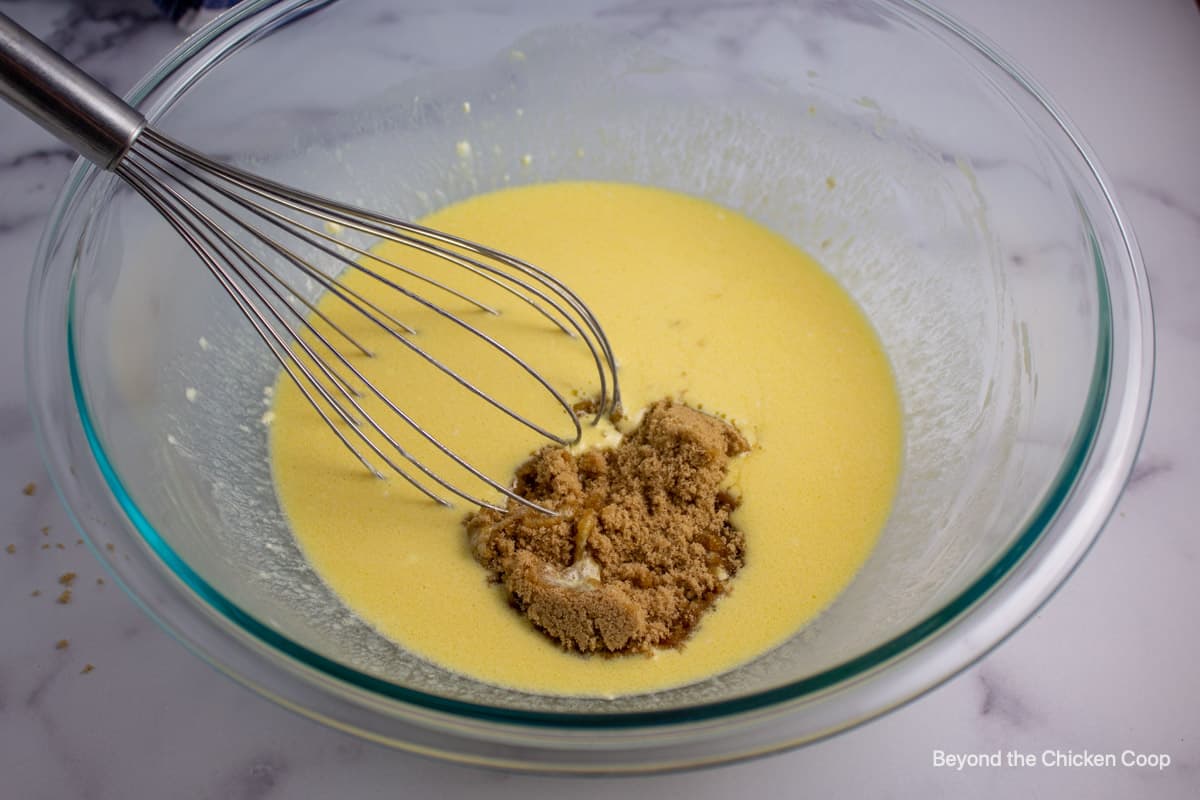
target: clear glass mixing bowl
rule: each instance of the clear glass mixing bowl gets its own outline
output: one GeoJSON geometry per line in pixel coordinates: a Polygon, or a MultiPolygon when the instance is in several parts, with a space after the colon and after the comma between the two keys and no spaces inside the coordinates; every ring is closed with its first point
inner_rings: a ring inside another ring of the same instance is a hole
{"type": "Polygon", "coordinates": [[[1095,539],[1130,472],[1148,411],[1152,373],[1152,319],[1146,279],[1133,238],[1086,146],[1045,96],[987,44],[928,6],[903,0],[698,7],[684,0],[615,6],[551,2],[418,11],[385,0],[349,2],[246,2],[180,46],[131,96],[158,126],[201,149],[334,196],[410,218],[475,192],[516,184],[576,177],[651,183],[712,199],[760,220],[818,256],[868,312],[893,360],[905,410],[906,452],[900,497],[876,552],[835,605],[784,645],[734,671],[682,689],[614,699],[541,697],[486,685],[420,661],[356,620],[309,569],[288,534],[266,468],[261,398],[274,366],[215,282],[114,178],[82,163],[73,170],[42,241],[28,304],[27,381],[41,439],[57,487],[94,550],[149,615],[214,666],[283,705],[345,730],[415,751],[476,763],[549,771],[634,771],[687,767],[769,752],[825,736],[895,707],[953,675],[1018,627],[1059,586],[1095,539]],[[474,144],[469,168],[455,153],[461,139],[474,144]]]}

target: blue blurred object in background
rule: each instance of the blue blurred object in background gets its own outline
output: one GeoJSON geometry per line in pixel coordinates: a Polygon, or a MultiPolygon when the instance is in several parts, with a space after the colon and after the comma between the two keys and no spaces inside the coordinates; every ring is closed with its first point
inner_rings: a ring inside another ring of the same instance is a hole
{"type": "Polygon", "coordinates": [[[202,26],[225,10],[237,4],[240,0],[154,0],[155,4],[162,12],[166,16],[177,23],[180,27],[190,32],[202,26]]]}

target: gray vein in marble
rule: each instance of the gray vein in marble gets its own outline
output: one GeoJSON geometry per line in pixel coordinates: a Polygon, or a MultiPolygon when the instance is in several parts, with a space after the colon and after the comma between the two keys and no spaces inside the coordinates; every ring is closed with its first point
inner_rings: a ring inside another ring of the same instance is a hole
{"type": "Polygon", "coordinates": [[[160,14],[148,3],[131,3],[120,0],[93,1],[70,8],[62,19],[57,22],[53,33],[45,38],[46,43],[71,60],[81,62],[96,54],[127,43],[149,26],[155,24],[165,24],[160,14]]]}
{"type": "Polygon", "coordinates": [[[962,149],[957,150],[939,143],[926,132],[927,140],[939,149],[941,160],[948,165],[957,168],[960,159],[966,163],[972,171],[980,173],[1009,169],[1015,169],[1030,176],[1041,186],[1052,188],[1052,182],[1039,167],[1014,158],[978,155],[962,149]]]}
{"type": "MultiPolygon", "coordinates": [[[[95,771],[75,750],[59,728],[57,717],[48,711],[44,712],[39,710],[35,715],[42,726],[48,743],[48,750],[53,753],[58,771],[66,774],[76,789],[70,797],[86,800],[99,797],[102,791],[102,783],[95,771]]],[[[56,672],[63,670],[61,665],[56,672]]]]}
{"type": "Polygon", "coordinates": [[[828,55],[824,42],[812,33],[822,18],[840,18],[872,28],[885,29],[891,24],[887,16],[838,0],[829,0],[811,7],[769,0],[765,2],[714,2],[698,3],[687,9],[663,7],[655,2],[639,1],[619,4],[599,11],[597,17],[648,17],[638,32],[643,37],[678,28],[704,17],[731,12],[761,12],[748,17],[740,17],[735,20],[720,19],[719,31],[713,38],[714,48],[736,61],[753,47],[759,34],[772,23],[781,25],[796,36],[805,52],[815,60],[824,60],[828,55]]]}
{"type": "Polygon", "coordinates": [[[124,625],[120,628],[119,633],[121,641],[126,642],[136,639],[144,635],[147,631],[151,630],[150,626],[133,623],[124,625]]]}
{"type": "Polygon", "coordinates": [[[78,156],[75,150],[65,147],[59,147],[39,148],[35,150],[24,152],[0,162],[0,173],[5,170],[20,167],[34,162],[41,163],[63,159],[70,165],[78,156]]]}
{"type": "Polygon", "coordinates": [[[1011,687],[1009,681],[992,667],[986,665],[977,670],[976,677],[981,693],[979,708],[980,716],[997,720],[1015,728],[1023,729],[1040,720],[1039,716],[1011,687]]]}
{"type": "MultiPolygon", "coordinates": [[[[697,3],[686,11],[668,7],[653,0],[635,0],[630,2],[616,4],[599,12],[599,16],[640,15],[654,15],[664,22],[682,18],[691,19],[721,12],[756,10],[767,12],[792,11],[799,8],[793,3],[776,0],[739,0],[697,3]]],[[[815,15],[838,18],[878,29],[887,29],[891,23],[890,18],[880,12],[840,0],[824,0],[813,7],[815,15]]]]}
{"type": "Polygon", "coordinates": [[[11,232],[31,223],[42,221],[75,155],[71,153],[68,160],[66,151],[44,149],[29,152],[12,158],[0,164],[0,182],[5,188],[4,193],[0,193],[0,234],[11,232]]]}
{"type": "MultiPolygon", "coordinates": [[[[755,10],[774,14],[786,5],[770,0],[763,1],[699,3],[685,10],[663,6],[651,0],[636,0],[631,2],[614,5],[598,11],[596,17],[647,17],[646,21],[636,30],[639,35],[646,36],[665,30],[670,30],[680,27],[680,20],[692,20],[721,12],[755,10]]],[[[752,21],[748,27],[738,30],[725,30],[719,35],[724,38],[735,38],[745,39],[763,24],[763,19],[759,18],[752,21]]]]}
{"type": "Polygon", "coordinates": [[[221,783],[221,790],[214,796],[226,800],[262,800],[272,795],[288,772],[289,764],[286,758],[277,753],[261,753],[236,765],[221,783]]]}
{"type": "Polygon", "coordinates": [[[1196,250],[1200,242],[1200,206],[1176,192],[1137,178],[1125,178],[1115,181],[1119,196],[1124,199],[1128,210],[1127,220],[1132,220],[1140,237],[1149,279],[1153,292],[1160,364],[1168,363],[1173,354],[1164,337],[1168,332],[1191,341],[1200,341],[1200,314],[1196,313],[1196,292],[1200,287],[1200,270],[1196,270],[1196,250]],[[1164,241],[1174,241],[1177,249],[1164,251],[1159,245],[1164,241]],[[1172,259],[1178,265],[1171,269],[1162,259],[1172,259]]]}
{"type": "Polygon", "coordinates": [[[1200,228],[1200,210],[1192,206],[1173,193],[1158,186],[1147,184],[1139,179],[1117,179],[1118,188],[1122,191],[1136,194],[1154,202],[1161,207],[1169,210],[1191,223],[1195,228],[1200,228]]]}
{"type": "Polygon", "coordinates": [[[40,223],[44,221],[45,217],[45,210],[38,210],[27,214],[8,217],[0,216],[0,235],[16,232],[34,223],[40,223]]]}
{"type": "Polygon", "coordinates": [[[1169,473],[1173,468],[1173,462],[1165,457],[1149,455],[1143,452],[1137,460],[1127,483],[1127,491],[1141,488],[1147,483],[1159,475],[1169,473]]]}
{"type": "Polygon", "coordinates": [[[638,33],[644,37],[676,28],[701,18],[732,12],[760,12],[743,21],[739,18],[740,27],[734,27],[728,19],[720,19],[720,32],[712,39],[716,49],[736,61],[754,46],[756,37],[771,23],[779,24],[796,36],[807,55],[818,62],[828,58],[824,40],[813,34],[823,19],[840,19],[878,30],[891,28],[892,18],[884,12],[841,0],[828,0],[809,6],[771,0],[697,3],[686,9],[664,7],[652,1],[637,0],[612,6],[597,12],[599,17],[622,16],[626,17],[643,16],[649,17],[638,33]]]}
{"type": "Polygon", "coordinates": [[[817,6],[824,15],[843,19],[880,30],[890,29],[892,25],[892,19],[880,11],[841,0],[826,0],[817,6]]]}
{"type": "Polygon", "coordinates": [[[389,8],[381,11],[368,18],[369,23],[372,27],[379,26],[386,26],[400,24],[403,20],[403,16],[398,9],[393,8],[389,8]]]}
{"type": "Polygon", "coordinates": [[[1059,240],[1032,245],[1010,253],[1008,259],[1015,267],[1022,268],[1028,266],[1029,262],[1036,257],[1056,253],[1073,253],[1077,250],[1067,242],[1059,240]]]}
{"type": "Polygon", "coordinates": [[[64,658],[55,658],[54,666],[42,673],[26,696],[24,705],[28,709],[40,709],[49,689],[56,681],[68,664],[68,660],[64,658]]]}

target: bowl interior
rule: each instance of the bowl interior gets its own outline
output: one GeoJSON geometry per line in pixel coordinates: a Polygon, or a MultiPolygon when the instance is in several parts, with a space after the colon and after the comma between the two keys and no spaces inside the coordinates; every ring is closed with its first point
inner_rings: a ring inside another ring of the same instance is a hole
{"type": "Polygon", "coordinates": [[[470,195],[512,185],[569,178],[649,183],[709,199],[759,220],[816,256],[865,309],[891,356],[905,411],[904,470],[898,500],[876,551],[847,591],[820,617],[776,650],[730,673],[680,689],[610,700],[534,696],[480,683],[417,659],[357,620],[312,572],[291,538],[273,491],[266,455],[263,388],[274,381],[276,364],[224,293],[167,227],[131,193],[105,177],[88,188],[88,219],[71,294],[72,354],[81,413],[96,436],[96,455],[120,481],[117,498],[150,548],[169,548],[208,589],[294,646],[291,655],[318,654],[415,700],[427,696],[524,711],[613,712],[682,708],[785,688],[803,694],[878,665],[895,652],[888,643],[916,644],[947,607],[968,605],[993,588],[1047,524],[1087,449],[1104,385],[1106,310],[1094,234],[1074,190],[1078,180],[1030,118],[1040,112],[966,55],[966,45],[931,31],[903,9],[865,2],[854,15],[799,8],[783,12],[749,41],[794,40],[797,46],[730,51],[720,32],[747,22],[739,9],[684,15],[660,25],[651,9],[598,17],[551,5],[534,31],[473,11],[422,19],[375,34],[367,5],[349,4],[289,21],[241,46],[198,57],[193,72],[150,99],[157,126],[181,140],[277,179],[410,219],[470,195]],[[464,162],[454,145],[470,141],[474,157],[464,162]]]}

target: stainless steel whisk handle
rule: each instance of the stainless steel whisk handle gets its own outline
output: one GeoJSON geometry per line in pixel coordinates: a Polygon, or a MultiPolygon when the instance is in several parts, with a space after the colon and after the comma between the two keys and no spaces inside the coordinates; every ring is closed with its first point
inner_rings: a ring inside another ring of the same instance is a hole
{"type": "Polygon", "coordinates": [[[132,144],[146,123],[142,115],[94,79],[68,61],[4,14],[0,12],[0,95],[19,110],[92,162],[106,169],[117,163],[132,144]]]}

